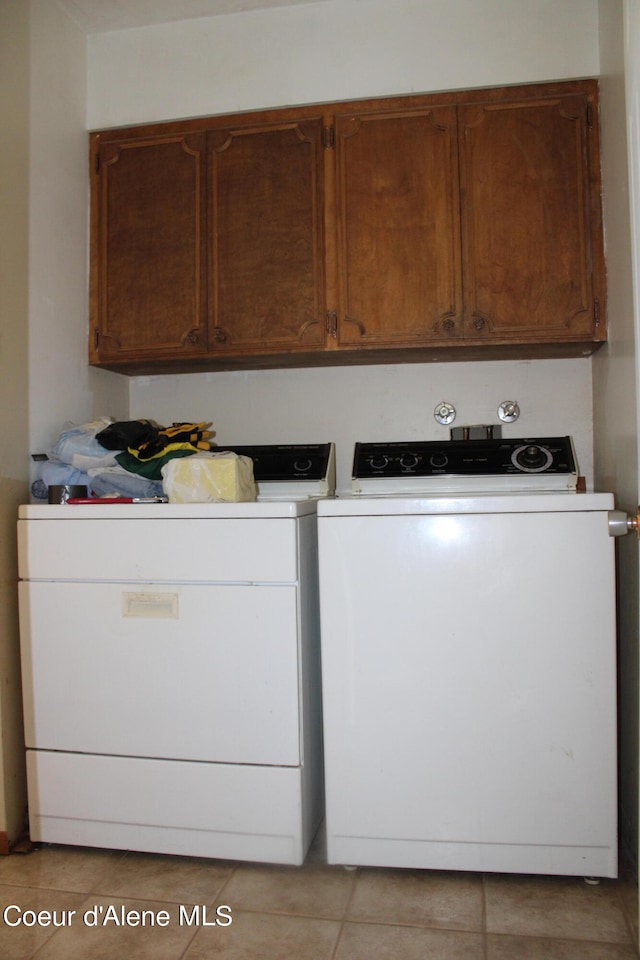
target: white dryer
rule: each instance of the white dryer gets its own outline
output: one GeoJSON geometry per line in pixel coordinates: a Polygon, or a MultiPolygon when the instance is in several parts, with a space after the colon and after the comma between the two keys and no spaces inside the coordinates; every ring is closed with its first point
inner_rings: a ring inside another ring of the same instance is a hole
{"type": "Polygon", "coordinates": [[[19,542],[21,639],[30,831],[33,840],[232,859],[301,864],[323,813],[316,510],[319,496],[333,486],[333,445],[255,449],[261,498],[255,503],[34,505],[20,507],[19,542]]]}

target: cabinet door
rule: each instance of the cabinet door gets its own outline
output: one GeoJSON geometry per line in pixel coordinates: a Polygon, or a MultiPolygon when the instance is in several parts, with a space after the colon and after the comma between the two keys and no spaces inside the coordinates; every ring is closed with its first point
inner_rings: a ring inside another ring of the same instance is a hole
{"type": "Polygon", "coordinates": [[[210,202],[211,220],[210,321],[209,352],[249,355],[323,348],[325,338],[323,246],[323,175],[322,120],[299,121],[292,120],[263,127],[229,129],[210,132],[210,202]]]}
{"type": "Polygon", "coordinates": [[[460,107],[463,258],[466,337],[471,338],[548,342],[561,339],[596,339],[599,302],[593,286],[592,263],[600,254],[592,248],[589,171],[589,139],[588,104],[585,96],[575,95],[516,102],[512,101],[473,104],[460,107]]]}
{"type": "Polygon", "coordinates": [[[207,344],[204,329],[206,310],[204,271],[206,267],[206,229],[204,136],[198,133],[185,135],[176,134],[129,141],[98,143],[93,182],[92,355],[94,362],[168,356],[177,358],[202,352],[207,344]]]}
{"type": "Polygon", "coordinates": [[[382,113],[345,114],[336,117],[338,310],[336,335],[339,347],[419,346],[445,337],[460,336],[461,301],[460,248],[456,107],[436,106],[382,113]]]}

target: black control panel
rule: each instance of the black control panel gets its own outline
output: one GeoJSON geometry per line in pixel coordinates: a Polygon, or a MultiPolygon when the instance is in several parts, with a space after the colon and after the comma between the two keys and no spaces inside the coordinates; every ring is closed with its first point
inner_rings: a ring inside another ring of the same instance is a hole
{"type": "Polygon", "coordinates": [[[507,476],[545,474],[575,475],[577,468],[570,436],[552,438],[492,439],[480,439],[456,441],[418,441],[379,443],[355,443],[353,478],[451,477],[507,476]]]}
{"type": "Polygon", "coordinates": [[[322,481],[328,474],[332,446],[329,442],[322,444],[316,444],[217,446],[220,452],[227,451],[250,458],[253,462],[254,477],[257,482],[268,481],[286,481],[297,480],[322,481]]]}

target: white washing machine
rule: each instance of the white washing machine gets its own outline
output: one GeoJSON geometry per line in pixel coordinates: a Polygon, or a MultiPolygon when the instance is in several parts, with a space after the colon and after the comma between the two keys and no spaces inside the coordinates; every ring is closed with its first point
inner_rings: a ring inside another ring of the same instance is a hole
{"type": "Polygon", "coordinates": [[[614,877],[617,871],[616,653],[614,543],[610,531],[612,495],[576,493],[577,474],[570,438],[356,445],[352,497],[322,502],[318,509],[328,862],[383,866],[614,877]]]}
{"type": "Polygon", "coordinates": [[[332,490],[335,470],[333,444],[254,448],[260,500],[253,503],[37,505],[20,507],[19,546],[21,639],[30,831],[33,840],[221,858],[301,864],[323,813],[316,510],[319,496],[332,490]]]}

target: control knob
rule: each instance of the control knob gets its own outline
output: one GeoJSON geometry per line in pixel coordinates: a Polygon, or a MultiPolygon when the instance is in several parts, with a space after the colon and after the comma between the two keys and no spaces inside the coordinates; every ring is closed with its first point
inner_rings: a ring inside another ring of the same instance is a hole
{"type": "Polygon", "coordinates": [[[294,470],[298,472],[307,472],[312,466],[312,460],[308,458],[304,460],[299,460],[294,462],[294,470]]]}
{"type": "Polygon", "coordinates": [[[419,459],[417,455],[413,453],[405,454],[400,458],[400,464],[403,469],[408,470],[413,468],[417,466],[419,459]]]}
{"type": "Polygon", "coordinates": [[[521,471],[529,473],[535,473],[542,472],[548,468],[551,464],[553,459],[549,450],[545,447],[535,444],[529,444],[518,447],[513,453],[511,459],[514,466],[521,471]]]}
{"type": "Polygon", "coordinates": [[[431,457],[429,462],[432,467],[437,469],[441,469],[445,467],[448,463],[448,458],[444,452],[434,453],[431,457]]]}

